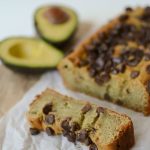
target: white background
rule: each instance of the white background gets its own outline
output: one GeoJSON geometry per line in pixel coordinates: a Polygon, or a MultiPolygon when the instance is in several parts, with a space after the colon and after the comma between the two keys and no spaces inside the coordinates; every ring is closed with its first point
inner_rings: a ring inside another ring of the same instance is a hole
{"type": "Polygon", "coordinates": [[[33,24],[33,14],[36,8],[44,4],[65,4],[75,9],[79,15],[80,22],[83,23],[89,23],[91,26],[90,30],[94,29],[94,27],[98,27],[102,24],[103,24],[115,16],[120,13],[125,6],[136,6],[150,4],[150,0],[0,0],[0,40],[12,36],[21,36],[25,35],[30,36],[34,36],[35,32],[33,24]]]}

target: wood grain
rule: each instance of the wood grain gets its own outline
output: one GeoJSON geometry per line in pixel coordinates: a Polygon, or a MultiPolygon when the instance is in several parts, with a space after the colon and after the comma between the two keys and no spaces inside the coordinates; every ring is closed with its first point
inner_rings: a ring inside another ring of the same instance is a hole
{"type": "Polygon", "coordinates": [[[34,75],[22,74],[14,72],[6,68],[5,66],[1,65],[0,66],[0,117],[6,113],[12,106],[16,104],[29,89],[31,87],[35,84],[40,77],[40,75],[34,75]]]}

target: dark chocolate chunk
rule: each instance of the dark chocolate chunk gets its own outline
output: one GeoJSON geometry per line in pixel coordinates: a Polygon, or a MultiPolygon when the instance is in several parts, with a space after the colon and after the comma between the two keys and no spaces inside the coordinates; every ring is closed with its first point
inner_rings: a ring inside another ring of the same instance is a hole
{"type": "Polygon", "coordinates": [[[68,135],[69,131],[63,130],[62,132],[64,137],[65,136],[66,137],[68,135]]]}
{"type": "Polygon", "coordinates": [[[83,114],[84,114],[91,110],[92,109],[91,104],[87,103],[82,109],[83,110],[81,110],[83,114]]]}
{"type": "Polygon", "coordinates": [[[140,72],[138,71],[132,71],[130,75],[130,77],[134,79],[135,78],[139,76],[140,72]]]}
{"type": "Polygon", "coordinates": [[[119,73],[119,70],[115,68],[113,68],[111,72],[111,73],[115,75],[119,73]]]}
{"type": "Polygon", "coordinates": [[[134,10],[130,7],[128,7],[127,6],[126,11],[132,11],[134,10]]]}
{"type": "Polygon", "coordinates": [[[146,89],[149,94],[150,94],[150,80],[148,80],[146,84],[146,89]]]}
{"type": "Polygon", "coordinates": [[[85,141],[88,137],[88,131],[84,129],[82,129],[77,135],[77,136],[76,140],[81,142],[85,142],[85,141]]]}
{"type": "Polygon", "coordinates": [[[89,74],[92,78],[93,77],[96,75],[97,71],[96,72],[95,68],[89,68],[89,74]]]}
{"type": "Polygon", "coordinates": [[[46,130],[47,135],[50,136],[54,135],[55,134],[54,130],[50,127],[47,127],[46,130]]]}
{"type": "Polygon", "coordinates": [[[149,64],[146,68],[147,73],[150,74],[150,66],[149,64]]]}
{"type": "Polygon", "coordinates": [[[85,48],[87,51],[93,51],[95,48],[95,46],[91,44],[92,45],[88,44],[90,45],[86,45],[85,48]]]}
{"type": "Polygon", "coordinates": [[[30,128],[30,131],[31,135],[38,135],[40,132],[38,129],[34,128],[30,128]]]}
{"type": "Polygon", "coordinates": [[[95,144],[91,144],[89,148],[89,150],[98,150],[97,146],[95,144]]]}
{"type": "Polygon", "coordinates": [[[104,60],[103,59],[99,57],[96,61],[96,65],[97,65],[96,69],[99,71],[101,71],[103,69],[104,65],[104,60]]]}
{"type": "Polygon", "coordinates": [[[99,108],[98,106],[96,111],[99,116],[101,114],[99,113],[104,113],[105,109],[104,108],[99,106],[99,108]]]}
{"type": "Polygon", "coordinates": [[[126,14],[122,15],[119,17],[119,19],[122,23],[123,22],[125,21],[130,17],[126,14]]]}
{"type": "Polygon", "coordinates": [[[53,114],[49,114],[45,116],[45,122],[48,124],[53,124],[55,121],[55,116],[53,114]]]}
{"type": "Polygon", "coordinates": [[[76,140],[76,134],[73,132],[68,132],[68,134],[66,136],[68,140],[69,141],[74,143],[76,140]]]}
{"type": "Polygon", "coordinates": [[[119,64],[121,63],[121,58],[117,57],[114,57],[113,60],[114,63],[119,64]]]}
{"type": "Polygon", "coordinates": [[[145,61],[149,61],[150,59],[150,53],[145,53],[144,59],[145,61]]]}
{"type": "Polygon", "coordinates": [[[43,113],[46,115],[50,112],[52,111],[52,103],[49,103],[45,105],[43,109],[43,113]]]}
{"type": "Polygon", "coordinates": [[[80,125],[76,122],[73,122],[70,127],[70,131],[76,131],[80,129],[80,125]]]}
{"type": "Polygon", "coordinates": [[[84,144],[88,146],[91,144],[92,144],[92,142],[90,138],[88,137],[89,138],[85,139],[84,144]]]}
{"type": "Polygon", "coordinates": [[[110,101],[111,99],[111,98],[108,93],[105,93],[104,98],[106,100],[110,101]]]}
{"type": "Polygon", "coordinates": [[[69,120],[65,119],[67,120],[62,121],[61,126],[64,130],[69,131],[70,131],[70,127],[71,128],[69,124],[69,120]]]}

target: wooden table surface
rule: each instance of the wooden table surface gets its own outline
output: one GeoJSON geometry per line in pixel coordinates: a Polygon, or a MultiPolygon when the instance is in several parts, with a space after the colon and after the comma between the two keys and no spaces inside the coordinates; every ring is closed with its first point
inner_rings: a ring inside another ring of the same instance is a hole
{"type": "Polygon", "coordinates": [[[0,65],[0,117],[4,115],[10,108],[16,104],[31,87],[39,80],[40,76],[41,75],[30,75],[17,73],[10,70],[5,67],[6,66],[0,65]]]}

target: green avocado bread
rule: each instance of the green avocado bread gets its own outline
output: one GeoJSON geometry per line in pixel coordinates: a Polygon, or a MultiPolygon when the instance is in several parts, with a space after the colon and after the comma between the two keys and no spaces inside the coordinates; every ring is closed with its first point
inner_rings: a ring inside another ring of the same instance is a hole
{"type": "Polygon", "coordinates": [[[0,57],[3,63],[8,67],[14,70],[16,70],[20,72],[35,73],[42,72],[56,67],[59,62],[63,57],[63,53],[61,51],[54,47],[39,39],[35,38],[19,37],[15,37],[17,38],[9,38],[5,40],[1,41],[0,46],[0,57]]]}
{"type": "Polygon", "coordinates": [[[60,47],[66,44],[73,36],[77,28],[78,24],[78,19],[76,13],[71,9],[67,7],[61,6],[44,6],[36,10],[34,17],[34,21],[36,30],[40,37],[47,42],[50,43],[54,44],[56,46],[60,47]]]}

